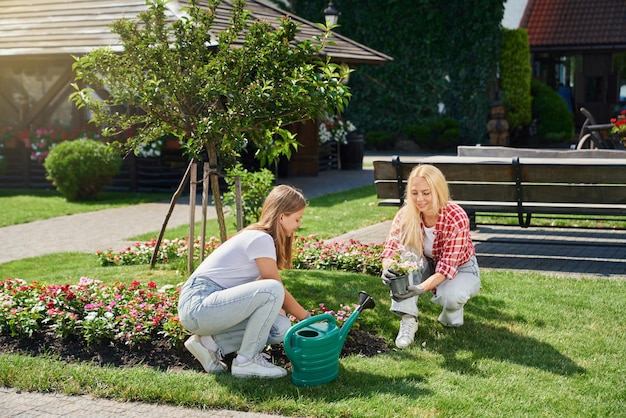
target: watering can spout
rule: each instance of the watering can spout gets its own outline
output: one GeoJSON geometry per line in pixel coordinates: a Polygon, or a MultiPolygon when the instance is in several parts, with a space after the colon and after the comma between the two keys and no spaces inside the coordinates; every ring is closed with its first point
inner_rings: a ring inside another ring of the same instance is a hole
{"type": "Polygon", "coordinates": [[[373,309],[375,306],[375,302],[371,296],[367,293],[363,291],[359,291],[359,304],[355,310],[346,321],[342,327],[339,334],[340,347],[343,346],[352,325],[356,320],[362,310],[367,309],[373,309]]]}

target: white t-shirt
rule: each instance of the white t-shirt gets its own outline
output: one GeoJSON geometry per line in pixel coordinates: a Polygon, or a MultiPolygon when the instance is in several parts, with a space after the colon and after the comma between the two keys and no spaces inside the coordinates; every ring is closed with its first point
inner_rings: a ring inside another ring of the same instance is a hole
{"type": "Polygon", "coordinates": [[[424,255],[432,259],[434,240],[434,233],[435,227],[424,227],[424,255]]]}
{"type": "Polygon", "coordinates": [[[273,238],[265,232],[256,230],[243,230],[223,243],[206,258],[194,272],[191,276],[201,276],[209,278],[222,287],[228,288],[256,280],[260,275],[255,259],[259,258],[270,258],[276,261],[276,251],[273,238]]]}

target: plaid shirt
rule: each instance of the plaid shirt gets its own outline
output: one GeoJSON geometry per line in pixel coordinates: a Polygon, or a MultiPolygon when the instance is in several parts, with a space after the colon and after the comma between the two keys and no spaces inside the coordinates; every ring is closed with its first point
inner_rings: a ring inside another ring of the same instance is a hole
{"type": "MultiPolygon", "coordinates": [[[[434,232],[433,257],[429,261],[435,264],[435,272],[443,274],[447,279],[453,279],[458,271],[458,267],[468,262],[475,253],[475,249],[470,236],[470,227],[467,213],[458,205],[450,201],[440,212],[436,223],[434,232]]],[[[382,259],[391,257],[398,252],[402,245],[400,241],[401,220],[406,208],[402,206],[394,217],[388,238],[381,256],[382,259]]]]}

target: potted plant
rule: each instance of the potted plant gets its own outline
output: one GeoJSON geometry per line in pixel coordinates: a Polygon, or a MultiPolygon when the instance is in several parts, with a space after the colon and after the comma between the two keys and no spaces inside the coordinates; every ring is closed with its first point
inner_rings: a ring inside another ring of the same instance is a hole
{"type": "Polygon", "coordinates": [[[619,137],[624,147],[626,148],[626,110],[622,110],[617,118],[613,118],[609,120],[613,125],[611,132],[619,137]]]}
{"type": "Polygon", "coordinates": [[[390,262],[387,263],[386,268],[389,271],[395,274],[395,277],[391,279],[390,287],[393,295],[402,295],[407,293],[409,284],[409,276],[411,272],[417,271],[422,267],[423,263],[421,259],[414,253],[409,251],[401,251],[393,257],[390,262]]]}

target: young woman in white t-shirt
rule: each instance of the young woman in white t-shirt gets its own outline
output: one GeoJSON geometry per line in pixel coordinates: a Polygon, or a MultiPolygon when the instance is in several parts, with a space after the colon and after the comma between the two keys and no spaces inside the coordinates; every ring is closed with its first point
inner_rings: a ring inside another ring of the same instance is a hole
{"type": "Polygon", "coordinates": [[[301,192],[287,185],[279,185],[272,190],[264,201],[260,221],[247,227],[223,243],[202,262],[182,287],[178,307],[180,322],[192,335],[185,343],[186,348],[195,356],[209,373],[219,373],[228,370],[221,356],[237,352],[237,357],[232,361],[231,372],[234,376],[243,377],[252,376],[274,378],[286,376],[286,370],[267,361],[262,352],[266,345],[282,342],[284,335],[291,325],[286,314],[291,314],[300,321],[310,315],[284,287],[278,270],[292,268],[292,239],[294,231],[300,226],[307,203],[301,192]]]}

